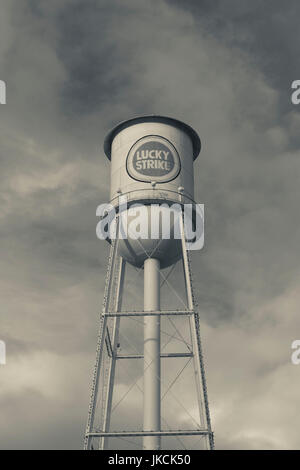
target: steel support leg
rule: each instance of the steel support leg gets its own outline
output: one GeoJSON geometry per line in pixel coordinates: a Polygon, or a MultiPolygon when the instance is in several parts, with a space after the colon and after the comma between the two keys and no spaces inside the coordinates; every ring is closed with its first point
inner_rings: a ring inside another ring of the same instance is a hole
{"type": "MultiPolygon", "coordinates": [[[[210,415],[208,401],[206,382],[200,335],[199,314],[195,311],[193,315],[190,318],[190,326],[192,341],[195,377],[197,392],[199,410],[200,426],[206,426],[209,432],[208,437],[208,446],[211,451],[214,447],[213,435],[211,427],[210,415]]],[[[192,284],[190,260],[189,258],[189,254],[186,248],[183,213],[181,215],[180,222],[181,230],[182,252],[182,257],[188,305],[189,310],[195,310],[195,303],[192,284]]]]}
{"type": "MultiPolygon", "coordinates": [[[[114,382],[117,351],[117,347],[119,340],[119,333],[120,321],[121,317],[114,317],[113,321],[112,344],[112,349],[113,353],[111,359],[109,367],[108,378],[108,383],[104,406],[103,431],[108,432],[110,427],[111,407],[112,407],[113,391],[114,382]]],[[[122,257],[119,261],[120,264],[117,281],[115,303],[114,308],[117,312],[121,312],[123,287],[125,271],[125,262],[122,257]]],[[[109,438],[103,437],[100,442],[100,449],[107,449],[108,439],[109,438]]]]}

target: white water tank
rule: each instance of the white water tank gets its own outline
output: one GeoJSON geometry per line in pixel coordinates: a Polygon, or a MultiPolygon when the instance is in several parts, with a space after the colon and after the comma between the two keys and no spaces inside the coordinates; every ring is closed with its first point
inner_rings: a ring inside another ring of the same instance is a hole
{"type": "MultiPolygon", "coordinates": [[[[104,145],[104,150],[107,156],[111,161],[111,187],[110,202],[118,212],[120,205],[120,196],[125,197],[130,211],[133,204],[142,204],[147,206],[147,212],[143,217],[150,223],[154,213],[161,212],[162,217],[168,217],[168,207],[159,207],[163,204],[169,206],[173,204],[194,204],[194,180],[193,163],[201,150],[201,143],[198,134],[188,125],[176,119],[162,116],[152,115],[133,118],[119,124],[107,135],[104,145]]],[[[161,268],[166,267],[176,262],[181,256],[180,240],[173,238],[171,233],[171,239],[151,238],[150,232],[148,238],[138,239],[129,237],[119,242],[120,255],[133,265],[140,267],[148,257],[159,259],[161,268]]],[[[178,217],[172,218],[173,229],[178,223],[178,217]]],[[[122,217],[129,215],[123,212],[122,217]]]]}

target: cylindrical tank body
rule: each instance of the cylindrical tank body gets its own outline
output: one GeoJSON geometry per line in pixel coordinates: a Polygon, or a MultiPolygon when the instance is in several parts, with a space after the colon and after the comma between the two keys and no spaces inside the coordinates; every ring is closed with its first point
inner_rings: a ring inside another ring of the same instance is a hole
{"type": "Polygon", "coordinates": [[[110,202],[118,211],[120,207],[120,200],[126,198],[129,211],[122,212],[122,218],[127,217],[127,222],[135,218],[131,208],[133,204],[142,204],[147,207],[142,213],[138,211],[140,221],[148,222],[149,235],[140,239],[130,236],[130,230],[125,239],[121,240],[119,244],[120,254],[131,264],[140,267],[148,257],[159,258],[161,268],[167,267],[177,261],[180,256],[180,240],[173,236],[174,230],[178,232],[178,215],[172,210],[170,238],[166,239],[162,234],[162,226],[157,237],[151,236],[150,229],[152,218],[160,212],[165,221],[169,211],[168,207],[174,204],[182,205],[186,203],[194,203],[194,192],[193,162],[200,152],[201,145],[199,137],[191,127],[173,118],[153,115],[137,117],[124,122],[116,126],[108,135],[105,140],[104,149],[107,156],[111,161],[111,193],[110,202]],[[161,204],[167,205],[162,209],[161,204]]]}

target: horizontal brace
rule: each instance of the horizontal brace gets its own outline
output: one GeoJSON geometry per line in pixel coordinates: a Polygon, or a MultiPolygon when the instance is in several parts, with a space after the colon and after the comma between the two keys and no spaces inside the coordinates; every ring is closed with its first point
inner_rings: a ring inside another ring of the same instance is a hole
{"type": "Polygon", "coordinates": [[[152,436],[150,435],[157,436],[179,436],[202,435],[208,435],[213,433],[206,429],[196,429],[194,430],[183,430],[151,431],[121,431],[109,432],[99,431],[91,432],[86,434],[87,437],[133,437],[152,436]]]}
{"type": "Polygon", "coordinates": [[[134,311],[112,312],[103,312],[103,315],[108,317],[129,316],[127,317],[136,316],[154,316],[175,315],[191,315],[195,313],[195,311],[193,310],[171,310],[169,311],[134,311]]]}
{"type": "MultiPolygon", "coordinates": [[[[193,353],[161,353],[160,357],[163,358],[172,358],[189,357],[193,357],[193,353]]],[[[117,355],[116,354],[115,359],[142,359],[145,357],[142,355],[117,355]]]]}

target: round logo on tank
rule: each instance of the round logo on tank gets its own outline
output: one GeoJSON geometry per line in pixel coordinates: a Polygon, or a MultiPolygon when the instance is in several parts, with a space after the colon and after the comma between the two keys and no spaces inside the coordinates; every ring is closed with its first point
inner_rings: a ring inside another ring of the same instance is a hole
{"type": "Polygon", "coordinates": [[[177,151],[172,143],[166,139],[160,136],[151,135],[142,138],[135,143],[131,148],[127,157],[127,171],[130,176],[138,181],[149,182],[153,181],[161,183],[167,182],[174,179],[180,173],[180,159],[177,151]]]}

